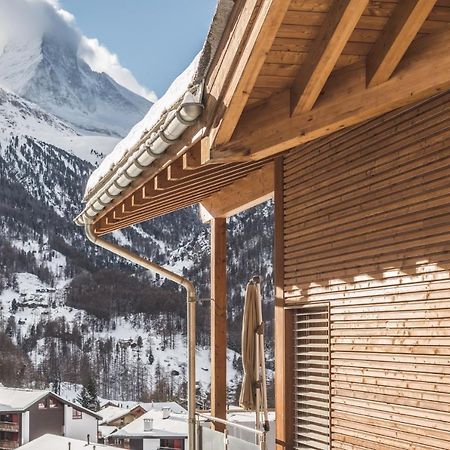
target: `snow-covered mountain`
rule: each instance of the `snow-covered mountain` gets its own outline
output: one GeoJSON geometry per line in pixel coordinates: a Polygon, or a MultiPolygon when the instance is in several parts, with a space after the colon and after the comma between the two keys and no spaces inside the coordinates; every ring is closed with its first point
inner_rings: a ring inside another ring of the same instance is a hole
{"type": "MultiPolygon", "coordinates": [[[[0,58],[0,382],[29,383],[33,381],[82,383],[89,374],[99,382],[99,393],[105,396],[141,400],[144,393],[156,399],[182,394],[185,387],[185,305],[183,292],[174,285],[142,271],[109,253],[93,247],[72,220],[80,209],[85,182],[97,163],[149,108],[149,102],[117,84],[109,76],[95,72],[79,57],[71,40],[47,34],[42,39],[29,42],[9,42],[0,58]]],[[[240,320],[242,316],[243,294],[248,277],[257,272],[263,276],[268,338],[272,331],[272,309],[270,305],[272,289],[272,204],[268,203],[229,220],[230,242],[228,256],[230,286],[229,303],[229,386],[236,386],[240,376],[239,362],[240,320]]],[[[112,239],[161,264],[166,265],[190,278],[196,286],[200,298],[209,299],[209,229],[200,222],[196,208],[187,209],[113,234],[112,239]]],[[[200,390],[207,395],[209,378],[209,304],[206,300],[199,307],[198,349],[200,390]]]]}
{"type": "Polygon", "coordinates": [[[36,104],[32,103],[13,93],[0,88],[0,138],[5,142],[12,136],[30,137],[42,142],[47,143],[64,150],[84,160],[96,165],[114,148],[119,138],[107,135],[99,135],[92,133],[83,133],[76,129],[74,125],[70,124],[47,112],[36,104]]]}
{"type": "Polygon", "coordinates": [[[18,39],[6,45],[0,58],[0,86],[38,105],[46,111],[71,124],[86,134],[86,132],[119,137],[125,136],[131,127],[143,117],[151,105],[149,101],[121,86],[105,73],[98,73],[92,70],[87,63],[77,55],[77,46],[70,37],[66,39],[62,36],[44,32],[41,40],[29,42],[18,39]]]}

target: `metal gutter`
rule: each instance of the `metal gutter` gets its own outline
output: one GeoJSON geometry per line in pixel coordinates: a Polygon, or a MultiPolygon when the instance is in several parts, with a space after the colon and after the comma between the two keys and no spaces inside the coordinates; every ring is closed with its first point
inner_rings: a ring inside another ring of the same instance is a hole
{"type": "Polygon", "coordinates": [[[188,339],[188,424],[189,450],[195,450],[196,439],[195,426],[196,390],[196,375],[195,364],[196,342],[196,295],[194,286],[189,280],[134,253],[113,243],[107,241],[95,235],[92,229],[92,224],[85,224],[85,230],[86,236],[92,243],[132,262],[146,269],[154,272],[182,286],[186,289],[187,299],[187,317],[188,339]]]}
{"type": "MultiPolygon", "coordinates": [[[[92,220],[109,205],[112,201],[123,193],[133,181],[140,177],[144,170],[151,165],[153,161],[161,156],[172,145],[177,143],[184,131],[196,123],[203,111],[204,107],[201,100],[197,100],[189,91],[184,94],[182,103],[174,110],[169,112],[163,124],[158,131],[149,133],[150,137],[142,143],[138,147],[121,167],[117,169],[115,173],[101,189],[93,195],[81,213],[76,217],[75,221],[77,225],[83,225],[92,220]]],[[[200,99],[201,97],[202,89],[200,89],[200,99]]]]}

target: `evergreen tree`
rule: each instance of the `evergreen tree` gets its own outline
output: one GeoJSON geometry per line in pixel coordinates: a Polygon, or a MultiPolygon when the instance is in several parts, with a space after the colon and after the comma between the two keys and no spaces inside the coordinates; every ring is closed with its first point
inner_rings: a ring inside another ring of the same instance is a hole
{"type": "Polygon", "coordinates": [[[100,406],[97,394],[97,390],[95,382],[92,377],[88,381],[83,387],[81,392],[77,399],[81,406],[82,406],[93,411],[98,411],[100,408],[100,406]]]}

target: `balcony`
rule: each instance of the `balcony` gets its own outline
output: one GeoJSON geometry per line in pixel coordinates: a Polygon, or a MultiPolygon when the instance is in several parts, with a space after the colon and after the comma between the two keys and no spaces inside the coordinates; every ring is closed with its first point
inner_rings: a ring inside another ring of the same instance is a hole
{"type": "Polygon", "coordinates": [[[212,416],[197,413],[196,427],[197,431],[197,441],[196,450],[267,450],[266,439],[266,435],[264,432],[236,423],[216,418],[212,416]],[[217,423],[224,425],[225,429],[223,433],[209,428],[208,422],[217,423]],[[253,441],[243,439],[234,435],[237,430],[251,436],[253,441]]]}
{"type": "Polygon", "coordinates": [[[4,421],[0,421],[0,431],[11,432],[19,432],[19,424],[15,422],[4,421]]]}
{"type": "Polygon", "coordinates": [[[0,440],[0,450],[9,450],[18,448],[20,444],[18,441],[14,441],[0,440]]]}

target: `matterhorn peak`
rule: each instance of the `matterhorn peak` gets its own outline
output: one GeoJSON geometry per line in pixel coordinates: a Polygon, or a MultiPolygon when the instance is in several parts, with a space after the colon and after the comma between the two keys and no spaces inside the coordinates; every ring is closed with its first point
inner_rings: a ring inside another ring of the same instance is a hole
{"type": "Polygon", "coordinates": [[[41,41],[10,42],[6,45],[0,59],[0,86],[21,96],[67,122],[83,132],[121,137],[125,135],[134,124],[142,118],[151,105],[149,101],[118,84],[106,74],[93,71],[77,54],[77,48],[72,39],[60,39],[53,33],[43,33],[41,41]]]}

